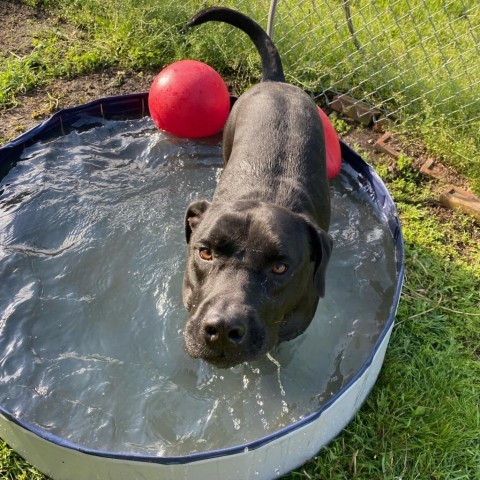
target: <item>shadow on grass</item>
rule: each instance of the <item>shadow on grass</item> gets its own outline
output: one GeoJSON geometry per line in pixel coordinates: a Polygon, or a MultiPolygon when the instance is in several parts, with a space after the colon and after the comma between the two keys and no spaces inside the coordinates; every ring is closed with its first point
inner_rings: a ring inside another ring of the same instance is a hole
{"type": "Polygon", "coordinates": [[[480,382],[480,316],[478,309],[480,278],[474,270],[458,261],[447,261],[428,249],[415,243],[406,243],[406,277],[394,328],[384,365],[376,385],[351,424],[313,460],[284,479],[409,479],[476,479],[480,477],[480,418],[479,414],[480,382]]]}

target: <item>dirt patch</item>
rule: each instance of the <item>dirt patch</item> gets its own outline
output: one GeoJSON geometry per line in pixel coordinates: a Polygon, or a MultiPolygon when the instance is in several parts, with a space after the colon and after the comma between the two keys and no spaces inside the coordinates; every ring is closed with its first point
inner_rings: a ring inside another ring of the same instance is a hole
{"type": "MultiPolygon", "coordinates": [[[[33,127],[60,109],[88,102],[102,97],[148,91],[156,72],[139,73],[135,72],[127,72],[116,69],[110,69],[102,72],[81,76],[71,79],[53,79],[46,85],[24,94],[16,97],[16,106],[6,109],[0,109],[0,146],[33,127]]],[[[16,1],[0,0],[0,55],[7,57],[12,56],[20,57],[29,53],[35,48],[35,42],[46,29],[54,29],[65,34],[71,34],[71,27],[65,24],[61,19],[40,9],[34,9],[16,1]]]]}
{"type": "Polygon", "coordinates": [[[155,74],[151,73],[138,73],[115,70],[108,70],[103,72],[82,76],[72,79],[54,79],[47,85],[36,89],[18,98],[16,106],[6,110],[0,110],[0,145],[15,138],[47,118],[57,111],[64,108],[85,103],[103,97],[148,91],[155,74]]]}
{"type": "Polygon", "coordinates": [[[20,56],[28,53],[34,48],[31,40],[37,36],[45,27],[54,25],[56,19],[47,16],[41,11],[30,8],[19,2],[0,0],[0,23],[2,27],[0,30],[0,51],[4,53],[9,53],[20,56]]]}

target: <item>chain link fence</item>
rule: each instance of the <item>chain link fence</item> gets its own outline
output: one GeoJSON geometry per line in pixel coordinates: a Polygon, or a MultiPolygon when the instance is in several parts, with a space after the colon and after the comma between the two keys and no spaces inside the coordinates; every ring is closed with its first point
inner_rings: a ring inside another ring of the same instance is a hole
{"type": "MultiPolygon", "coordinates": [[[[279,50],[288,80],[310,91],[323,106],[359,106],[360,118],[368,110],[367,122],[386,117],[407,121],[433,121],[441,118],[454,128],[465,128],[469,131],[480,131],[480,1],[472,0],[278,0],[273,25],[273,38],[279,50]]],[[[215,2],[235,8],[251,16],[266,28],[270,3],[266,0],[254,3],[250,0],[215,2]]],[[[239,57],[248,45],[239,32],[228,29],[225,41],[237,41],[239,57]]],[[[186,8],[193,12],[207,4],[193,1],[186,8]]],[[[477,135],[476,140],[479,149],[480,143],[477,135]]]]}
{"type": "Polygon", "coordinates": [[[394,117],[407,115],[411,118],[421,115],[427,109],[442,112],[463,124],[480,120],[480,57],[479,32],[480,2],[416,0],[353,2],[346,0],[336,2],[315,0],[298,2],[293,11],[299,11],[297,17],[305,17],[293,26],[290,21],[292,11],[285,5],[279,12],[277,32],[279,44],[290,43],[290,48],[282,49],[288,64],[308,64],[307,60],[317,52],[326,52],[332,59],[330,70],[318,78],[318,92],[328,101],[335,95],[347,93],[359,101],[363,101],[394,117]],[[309,35],[297,36],[303,23],[309,24],[309,35]]]}

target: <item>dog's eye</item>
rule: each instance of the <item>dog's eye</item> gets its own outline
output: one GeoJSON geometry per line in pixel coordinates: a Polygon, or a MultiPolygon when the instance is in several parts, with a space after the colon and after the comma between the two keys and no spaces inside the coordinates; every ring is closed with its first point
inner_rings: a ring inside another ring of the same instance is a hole
{"type": "Polygon", "coordinates": [[[198,251],[198,253],[201,259],[206,261],[210,261],[213,259],[213,255],[211,250],[207,248],[200,248],[198,251]]]}
{"type": "Polygon", "coordinates": [[[274,265],[272,269],[273,273],[278,274],[283,274],[288,270],[288,266],[286,264],[282,263],[278,263],[274,265]]]}

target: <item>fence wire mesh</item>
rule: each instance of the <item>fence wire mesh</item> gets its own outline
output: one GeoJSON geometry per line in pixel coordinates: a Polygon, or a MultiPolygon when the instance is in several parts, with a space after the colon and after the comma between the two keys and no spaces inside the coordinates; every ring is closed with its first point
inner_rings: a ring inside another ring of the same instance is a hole
{"type": "MultiPolygon", "coordinates": [[[[331,105],[339,96],[347,94],[358,106],[363,102],[379,111],[379,115],[406,120],[421,120],[425,115],[442,116],[457,127],[476,125],[480,122],[480,3],[476,0],[296,0],[278,0],[273,26],[273,38],[279,50],[289,80],[302,86],[324,104],[331,105]]],[[[235,8],[249,15],[266,28],[270,3],[265,0],[255,3],[248,0],[215,2],[235,8]]],[[[238,33],[227,31],[226,41],[234,37],[240,55],[247,45],[238,33]]],[[[199,2],[191,1],[192,12],[199,7],[199,2]]]]}

